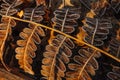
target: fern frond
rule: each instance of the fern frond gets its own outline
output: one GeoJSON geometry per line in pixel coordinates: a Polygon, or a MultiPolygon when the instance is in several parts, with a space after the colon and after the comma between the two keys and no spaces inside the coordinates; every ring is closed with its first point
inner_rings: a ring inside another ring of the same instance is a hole
{"type": "Polygon", "coordinates": [[[11,3],[11,2],[7,0],[3,0],[4,3],[1,4],[1,8],[2,8],[0,11],[0,15],[9,15],[10,16],[15,14],[19,11],[15,8],[24,2],[21,0],[13,0],[15,1],[11,3]]]}
{"type": "MultiPolygon", "coordinates": [[[[79,51],[79,55],[75,55],[73,59],[75,63],[71,62],[73,63],[68,64],[68,68],[71,70],[67,72],[66,75],[66,79],[69,80],[92,80],[89,74],[91,74],[93,77],[95,74],[95,70],[99,69],[98,68],[98,63],[95,58],[97,58],[101,56],[99,51],[98,51],[93,48],[90,48],[88,47],[84,49],[80,49],[79,51]]],[[[108,20],[106,19],[102,19],[100,20],[92,18],[87,18],[86,20],[86,24],[84,24],[83,28],[87,34],[86,36],[85,34],[85,39],[84,39],[86,42],[95,46],[102,46],[104,44],[103,41],[103,40],[107,39],[107,35],[109,32],[109,28],[112,28],[110,22],[108,24],[108,20]]]]}
{"type": "Polygon", "coordinates": [[[8,36],[11,35],[11,27],[12,27],[16,26],[16,22],[12,19],[10,18],[2,17],[1,21],[2,23],[0,25],[0,58],[2,63],[4,67],[8,70],[8,69],[5,64],[3,60],[4,49],[5,43],[7,39],[8,36]]]}
{"type": "Polygon", "coordinates": [[[120,78],[120,67],[118,66],[113,66],[113,67],[112,71],[114,72],[110,72],[106,75],[112,80],[119,80],[120,78]]]}
{"type": "Polygon", "coordinates": [[[74,47],[74,45],[72,41],[68,38],[67,38],[62,35],[57,35],[55,39],[52,40],[51,44],[46,46],[46,50],[43,54],[44,57],[42,61],[43,65],[42,66],[41,74],[46,77],[45,78],[45,79],[50,80],[60,80],[62,79],[60,78],[65,76],[64,72],[66,71],[66,67],[65,64],[69,62],[69,58],[67,57],[70,57],[72,54],[71,48],[72,50],[74,47]]]}
{"type": "Polygon", "coordinates": [[[98,63],[95,58],[96,58],[100,57],[100,53],[97,51],[93,49],[89,48],[85,49],[80,49],[78,53],[79,53],[79,55],[75,55],[74,58],[73,58],[76,63],[69,63],[68,65],[68,69],[69,67],[70,71],[66,72],[66,80],[92,80],[89,74],[91,74],[93,77],[95,74],[95,70],[99,69],[98,68],[98,63]]]}
{"type": "MultiPolygon", "coordinates": [[[[46,77],[45,78],[45,79],[50,80],[60,80],[65,76],[64,72],[66,71],[66,67],[65,64],[69,62],[69,58],[72,54],[71,48],[72,50],[74,47],[74,43],[70,39],[65,36],[58,34],[57,34],[54,39],[50,42],[50,44],[46,46],[46,52],[43,53],[44,57],[45,57],[42,61],[43,65],[42,66],[41,74],[46,77]]],[[[55,15],[54,18],[52,18],[53,23],[55,24],[54,27],[55,28],[58,30],[59,30],[66,33],[72,33],[74,31],[74,27],[78,26],[77,25],[77,22],[75,21],[79,18],[79,14],[77,13],[72,12],[76,10],[77,9],[61,8],[63,9],[55,10],[54,15],[55,15]]]]}
{"type": "Polygon", "coordinates": [[[36,8],[28,8],[24,9],[24,12],[23,19],[32,21],[38,23],[40,23],[43,19],[42,15],[46,14],[45,13],[43,9],[43,7],[39,6],[34,7],[36,8]]]}
{"type": "Polygon", "coordinates": [[[65,33],[70,33],[74,32],[75,28],[73,28],[78,26],[78,25],[76,21],[80,16],[79,13],[79,8],[61,8],[63,9],[58,9],[54,11],[54,16],[55,14],[54,18],[52,18],[53,23],[57,24],[53,27],[56,29],[61,31],[65,33]]]}
{"type": "MultiPolygon", "coordinates": [[[[23,32],[20,33],[20,38],[21,36],[22,40],[18,40],[17,42],[18,46],[19,46],[21,47],[17,47],[15,51],[16,51],[17,55],[16,53],[16,59],[18,59],[20,67],[21,68],[26,72],[33,75],[34,73],[32,69],[32,66],[29,64],[32,64],[33,61],[32,58],[35,58],[36,55],[35,52],[37,49],[37,48],[36,44],[40,44],[41,42],[41,40],[39,36],[43,36],[41,37],[45,36],[45,34],[43,30],[40,26],[38,26],[35,24],[29,24],[31,23],[28,24],[29,28],[25,28],[24,27],[23,32]]],[[[42,15],[46,14],[45,13],[42,9],[44,8],[37,6],[34,8],[26,8],[24,11],[23,19],[31,21],[38,23],[40,23],[43,19],[42,15]]]]}
{"type": "MultiPolygon", "coordinates": [[[[7,70],[9,70],[6,66],[3,60],[3,56],[5,43],[7,39],[8,36],[11,35],[12,32],[11,27],[17,26],[16,25],[16,24],[15,20],[11,18],[5,17],[2,16],[1,22],[2,22],[0,25],[0,34],[1,32],[0,37],[0,58],[3,65],[7,70]]],[[[15,14],[19,11],[14,7],[20,6],[18,5],[22,4],[22,1],[15,0],[12,4],[10,1],[4,0],[2,1],[5,2],[1,4],[1,8],[3,9],[0,9],[0,15],[3,15],[10,16],[15,14]]]]}
{"type": "MultiPolygon", "coordinates": [[[[53,24],[52,27],[56,29],[65,33],[71,34],[70,33],[74,32],[76,26],[77,28],[78,25],[76,20],[80,17],[79,13],[78,9],[79,11],[79,8],[61,8],[63,9],[58,9],[54,11],[54,17],[52,19],[53,24]],[[77,13],[74,13],[75,12],[77,13]]],[[[54,32],[52,29],[50,38],[48,42],[50,43],[51,39],[54,38],[54,32]]]]}
{"type": "Polygon", "coordinates": [[[33,73],[32,68],[30,64],[32,64],[33,61],[32,58],[35,58],[36,55],[35,52],[37,49],[37,48],[36,44],[40,44],[41,42],[41,40],[39,36],[45,36],[45,34],[42,28],[39,26],[33,24],[29,24],[29,28],[25,28],[24,27],[23,32],[20,33],[20,38],[21,36],[22,40],[18,40],[17,43],[19,47],[17,47],[15,51],[16,51],[17,55],[16,53],[16,59],[18,59],[20,67],[21,68],[26,72],[32,74],[34,74],[34,71],[33,73]]]}
{"type": "Polygon", "coordinates": [[[102,46],[104,44],[103,40],[107,39],[107,35],[109,34],[109,29],[113,27],[112,26],[111,23],[109,19],[99,19],[95,18],[97,19],[93,18],[86,18],[86,23],[83,27],[83,28],[86,32],[88,34],[85,38],[84,40],[88,43],[93,45],[96,46],[102,46]]]}

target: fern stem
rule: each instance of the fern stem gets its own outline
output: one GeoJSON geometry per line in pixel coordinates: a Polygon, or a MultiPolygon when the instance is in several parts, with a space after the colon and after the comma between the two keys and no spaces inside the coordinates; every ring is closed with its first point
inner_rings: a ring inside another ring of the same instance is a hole
{"type": "Polygon", "coordinates": [[[47,26],[40,24],[30,21],[21,19],[15,17],[3,15],[1,16],[5,17],[12,18],[16,20],[25,22],[37,25],[47,29],[52,30],[67,37],[79,42],[80,43],[84,44],[94,49],[95,49],[100,52],[113,59],[117,61],[118,62],[120,62],[120,59],[117,58],[102,50],[92,45],[78,39],[74,37],[60,31],[47,26]]]}
{"type": "Polygon", "coordinates": [[[34,20],[32,19],[36,8],[37,8],[37,5],[32,11],[31,18],[30,16],[30,21],[34,20]]]}
{"type": "Polygon", "coordinates": [[[68,10],[67,8],[66,13],[64,17],[64,21],[63,19],[61,31],[63,32],[65,23],[67,16],[69,9],[68,10]]]}
{"type": "Polygon", "coordinates": [[[94,42],[95,34],[96,34],[98,26],[98,19],[96,19],[96,24],[94,32],[92,36],[92,40],[91,43],[93,46],[94,42]]]}

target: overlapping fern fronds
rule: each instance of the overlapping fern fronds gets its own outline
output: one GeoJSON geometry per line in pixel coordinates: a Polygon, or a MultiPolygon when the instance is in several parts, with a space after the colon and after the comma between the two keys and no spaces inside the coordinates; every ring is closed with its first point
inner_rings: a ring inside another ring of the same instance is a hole
{"type": "MultiPolygon", "coordinates": [[[[110,37],[111,33],[110,30],[115,28],[112,24],[112,19],[115,19],[112,17],[108,18],[108,16],[106,17],[102,17],[105,16],[107,12],[106,11],[110,5],[113,10],[116,14],[120,11],[119,8],[119,3],[116,4],[118,5],[114,5],[115,1],[111,0],[111,4],[107,0],[93,1],[92,5],[91,3],[85,4],[87,2],[80,0],[81,1],[63,0],[62,1],[58,3],[61,3],[59,7],[52,12],[50,12],[48,15],[45,10],[51,11],[52,3],[51,2],[52,0],[48,1],[42,0],[37,0],[32,2],[28,1],[30,3],[36,3],[35,6],[22,8],[21,7],[22,4],[25,4],[24,0],[13,0],[13,3],[8,0],[2,0],[2,2],[0,12],[1,17],[0,30],[0,58],[2,63],[6,69],[8,69],[5,64],[3,58],[5,51],[5,45],[9,36],[12,36],[12,31],[14,28],[19,22],[26,23],[27,23],[20,33],[19,34],[19,39],[16,40],[16,45],[17,45],[15,50],[16,54],[15,57],[18,61],[18,63],[20,66],[24,71],[25,72],[30,74],[35,75],[35,73],[33,69],[34,61],[34,59],[39,57],[37,55],[43,56],[41,57],[43,58],[40,57],[41,64],[39,69],[41,69],[39,74],[41,74],[40,79],[51,80],[60,80],[64,79],[69,80],[92,80],[92,76],[96,75],[96,70],[100,69],[99,68],[99,65],[97,59],[98,58],[105,55],[113,59],[120,63],[120,29],[116,30],[115,35],[116,36],[110,37]],[[85,13],[86,17],[84,17],[84,20],[81,20],[81,16],[82,12],[81,7],[84,7],[83,6],[90,10],[89,11],[88,13],[85,13]],[[38,47],[42,47],[41,46],[42,43],[46,43],[48,45],[42,45],[45,49],[39,52],[38,47]],[[104,46],[105,46],[105,42],[111,43],[106,47],[108,48],[107,52],[103,50],[104,46]],[[49,17],[50,21],[45,21],[45,13],[49,17]],[[22,16],[19,19],[18,17],[18,13],[22,16]],[[50,1],[49,6],[45,4],[50,1]],[[23,11],[22,15],[18,11],[23,11]],[[76,6],[77,2],[81,4],[76,6]],[[43,38],[43,40],[47,39],[46,41],[42,41],[43,38]],[[42,53],[40,54],[35,54],[37,53],[42,53]],[[100,12],[102,12],[101,16],[100,12]],[[111,39],[108,41],[106,40],[111,39]]],[[[119,79],[119,72],[116,71],[120,69],[118,67],[114,67],[116,68],[113,68],[113,72],[108,73],[107,76],[112,79],[119,79]]]]}

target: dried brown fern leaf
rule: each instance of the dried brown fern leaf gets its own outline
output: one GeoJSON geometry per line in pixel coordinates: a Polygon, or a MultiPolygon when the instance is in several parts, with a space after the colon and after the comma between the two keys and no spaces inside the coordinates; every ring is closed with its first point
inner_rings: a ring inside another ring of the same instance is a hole
{"type": "Polygon", "coordinates": [[[70,34],[70,33],[74,32],[75,28],[73,28],[78,26],[78,25],[76,20],[80,17],[79,13],[79,9],[81,8],[61,8],[63,9],[58,9],[54,11],[54,15],[55,15],[53,19],[52,17],[52,21],[55,25],[54,24],[54,28],[63,32],[66,33],[70,34]]]}
{"type": "MultiPolygon", "coordinates": [[[[66,75],[66,79],[69,80],[92,80],[91,77],[92,76],[96,75],[95,74],[95,70],[99,69],[98,68],[98,64],[95,58],[101,57],[100,56],[100,52],[96,50],[93,48],[85,47],[87,48],[81,49],[78,51],[79,55],[76,55],[73,57],[74,63],[73,62],[68,64],[68,68],[71,70],[67,72],[66,75]]],[[[85,32],[81,33],[81,35],[86,32],[86,34],[88,35],[84,35],[82,39],[81,37],[80,40],[83,40],[84,37],[84,41],[85,41],[90,44],[96,46],[102,46],[104,44],[103,41],[103,40],[107,39],[107,35],[109,32],[109,28],[111,28],[111,26],[110,22],[106,19],[102,19],[100,20],[92,18],[87,18],[82,30],[80,31],[84,30],[85,32]]]]}
{"type": "Polygon", "coordinates": [[[44,57],[42,61],[43,65],[42,66],[41,74],[46,77],[43,77],[48,80],[61,80],[61,78],[65,76],[64,72],[66,71],[66,67],[65,64],[69,63],[69,59],[68,56],[69,58],[72,54],[71,48],[72,49],[74,48],[74,44],[73,43],[70,39],[65,37],[66,36],[61,35],[57,35],[55,39],[52,40],[51,44],[46,46],[46,50],[43,54],[44,57]]]}
{"type": "MultiPolygon", "coordinates": [[[[15,51],[16,51],[17,55],[16,53],[16,59],[18,59],[20,67],[21,68],[26,72],[33,75],[34,73],[32,69],[32,66],[29,64],[32,64],[33,61],[32,58],[35,58],[36,55],[35,52],[37,49],[37,48],[36,44],[40,44],[41,42],[41,40],[39,36],[43,36],[41,37],[45,36],[44,30],[39,26],[38,26],[35,24],[30,23],[28,24],[29,28],[25,28],[24,27],[23,32],[20,33],[20,38],[21,36],[22,40],[18,40],[17,43],[19,47],[17,47],[15,51]]],[[[37,2],[35,3],[37,4],[35,8],[28,8],[24,9],[24,12],[23,19],[28,20],[32,22],[40,23],[43,19],[42,15],[46,14],[45,13],[42,6],[39,6],[37,2]]]]}
{"type": "Polygon", "coordinates": [[[1,8],[2,8],[0,11],[0,15],[7,15],[8,16],[9,15],[10,16],[15,14],[19,11],[15,8],[24,2],[21,0],[15,0],[12,2],[8,0],[3,0],[4,3],[1,4],[1,8]]]}
{"type": "Polygon", "coordinates": [[[116,38],[113,37],[111,41],[110,42],[109,46],[108,46],[110,54],[111,54],[117,58],[120,59],[120,27],[117,31],[116,38]]]}
{"type": "Polygon", "coordinates": [[[35,52],[37,49],[37,48],[36,44],[40,44],[41,42],[41,40],[39,36],[45,36],[45,34],[42,28],[41,27],[34,24],[29,24],[29,28],[25,28],[24,27],[23,32],[20,33],[20,38],[21,36],[22,40],[18,40],[17,43],[19,47],[17,47],[15,51],[16,51],[17,55],[16,53],[16,60],[17,58],[20,66],[20,68],[21,68],[26,72],[32,74],[34,74],[34,71],[33,73],[32,68],[30,64],[32,64],[33,61],[32,58],[35,58],[36,55],[35,52]]]}
{"type": "Polygon", "coordinates": [[[12,19],[4,17],[2,17],[1,21],[2,23],[0,25],[0,58],[2,63],[6,69],[7,69],[7,68],[4,63],[3,59],[4,49],[5,43],[7,39],[8,36],[11,35],[11,27],[14,27],[16,24],[16,22],[12,19]]]}
{"type": "MultiPolygon", "coordinates": [[[[74,32],[76,26],[77,28],[78,25],[76,20],[80,17],[79,13],[78,9],[79,11],[79,8],[61,8],[63,9],[58,9],[54,11],[54,18],[53,16],[52,21],[53,23],[52,28],[54,28],[63,32],[66,33],[70,34],[70,33],[74,32]],[[75,12],[77,13],[74,13],[75,12]]],[[[48,42],[50,43],[52,42],[50,42],[53,37],[54,39],[54,32],[52,29],[50,38],[48,42]]]]}
{"type": "MultiPolygon", "coordinates": [[[[8,36],[11,35],[12,31],[11,33],[11,28],[17,25],[16,24],[16,23],[14,19],[6,17],[2,17],[1,21],[2,23],[0,25],[0,34],[1,32],[0,37],[0,55],[1,61],[5,68],[8,70],[8,69],[4,63],[3,61],[3,57],[2,59],[4,53],[4,49],[5,43],[7,39],[8,36]]],[[[16,14],[18,10],[14,8],[16,7],[22,3],[21,1],[14,0],[14,2],[12,3],[6,0],[3,0],[4,3],[1,4],[1,8],[3,9],[0,9],[0,15],[3,16],[3,15],[10,16],[16,14]]]]}
{"type": "Polygon", "coordinates": [[[103,40],[107,39],[107,35],[109,34],[109,29],[112,28],[111,21],[108,19],[104,19],[90,18],[86,18],[86,22],[83,27],[83,28],[87,34],[87,35],[84,40],[88,43],[93,45],[96,46],[102,46],[104,44],[103,40]]]}
{"type": "Polygon", "coordinates": [[[45,14],[44,9],[42,6],[37,6],[34,8],[28,8],[24,9],[24,12],[23,19],[32,21],[38,23],[40,23],[43,19],[42,15],[44,15],[45,14]]]}
{"type": "MultiPolygon", "coordinates": [[[[75,28],[73,28],[78,26],[78,25],[76,20],[80,17],[79,13],[78,9],[79,11],[79,8],[61,8],[63,9],[58,9],[54,11],[54,18],[53,16],[52,21],[53,23],[52,28],[54,28],[63,32],[66,33],[70,34],[70,33],[74,32],[75,28]],[[77,13],[74,13],[75,12],[77,13]]],[[[54,39],[54,32],[52,29],[50,38],[48,42],[50,43],[52,42],[50,42],[53,37],[54,39]]]]}
{"type": "MultiPolygon", "coordinates": [[[[84,24],[83,28],[84,30],[87,34],[87,36],[85,36],[84,41],[95,46],[100,47],[98,46],[103,46],[104,45],[104,41],[102,41],[107,39],[107,35],[109,34],[109,29],[113,28],[112,27],[111,20],[109,19],[99,18],[101,19],[90,18],[86,18],[86,22],[84,24]]],[[[120,38],[120,30],[118,30],[117,33],[117,35],[115,39],[113,38],[110,42],[110,44],[108,48],[109,48],[109,50],[110,54],[111,52],[110,57],[111,55],[115,57],[114,58],[118,59],[119,61],[120,55],[120,49],[119,51],[120,47],[119,49],[120,45],[120,42],[119,44],[120,38]]]]}
{"type": "Polygon", "coordinates": [[[114,72],[110,72],[106,75],[112,80],[119,80],[120,78],[120,67],[118,66],[113,66],[113,67],[112,71],[114,72]]]}
{"type": "MultiPolygon", "coordinates": [[[[45,57],[42,61],[43,64],[42,67],[41,73],[44,77],[45,75],[44,79],[51,80],[61,80],[64,75],[65,75],[64,72],[66,71],[66,67],[65,64],[69,62],[69,58],[72,54],[71,48],[72,49],[74,48],[74,44],[73,44],[72,40],[71,40],[68,38],[62,35],[58,34],[55,37],[54,35],[55,38],[51,40],[50,44],[46,46],[46,52],[43,53],[44,57],[45,57]]],[[[79,18],[79,14],[77,13],[72,12],[78,9],[75,8],[75,9],[62,8],[62,9],[55,10],[54,15],[55,15],[54,18],[52,18],[53,23],[55,24],[54,27],[55,28],[63,32],[68,33],[72,33],[74,31],[74,27],[77,26],[77,22],[75,21],[79,18]]]]}
{"type": "Polygon", "coordinates": [[[69,62],[68,67],[70,70],[66,72],[66,80],[92,80],[91,76],[94,76],[95,74],[95,70],[99,69],[98,68],[98,63],[95,58],[96,58],[100,57],[100,53],[96,50],[89,48],[85,48],[87,49],[80,49],[78,53],[79,53],[79,55],[75,55],[73,59],[75,62],[76,63],[70,63],[69,62]]]}

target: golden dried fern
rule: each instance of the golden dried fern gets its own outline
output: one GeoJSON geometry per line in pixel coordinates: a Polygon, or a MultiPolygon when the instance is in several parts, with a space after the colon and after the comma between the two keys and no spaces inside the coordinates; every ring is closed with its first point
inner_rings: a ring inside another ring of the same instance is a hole
{"type": "Polygon", "coordinates": [[[41,74],[46,77],[45,78],[45,79],[50,80],[60,80],[62,79],[60,78],[65,76],[66,67],[65,64],[68,63],[69,63],[69,59],[68,56],[69,58],[72,54],[71,48],[72,49],[74,48],[74,44],[73,43],[70,39],[65,37],[62,35],[57,35],[55,39],[52,40],[51,44],[46,46],[46,51],[43,53],[44,57],[42,61],[43,65],[42,66],[41,74]]]}
{"type": "MultiPolygon", "coordinates": [[[[8,36],[11,35],[12,31],[11,33],[11,28],[17,25],[16,24],[16,23],[14,19],[6,17],[2,17],[1,19],[0,30],[0,34],[1,32],[0,37],[0,58],[2,63],[7,70],[9,69],[7,68],[3,61],[3,56],[5,43],[7,39],[8,36]]],[[[0,11],[0,15],[4,15],[8,16],[13,15],[17,13],[17,9],[14,8],[17,6],[18,6],[23,2],[15,0],[13,3],[8,2],[10,1],[3,0],[4,3],[1,4],[1,8],[2,8],[0,11]]]]}
{"type": "MultiPolygon", "coordinates": [[[[20,38],[21,36],[22,40],[18,40],[17,43],[17,45],[20,47],[17,47],[15,51],[16,51],[17,55],[16,53],[16,60],[17,58],[20,66],[20,68],[21,68],[26,72],[33,75],[34,73],[32,69],[32,66],[31,65],[33,61],[32,58],[35,58],[36,55],[35,52],[37,49],[37,48],[36,44],[40,44],[41,42],[40,35],[41,37],[45,36],[45,34],[42,28],[39,26],[35,24],[30,24],[29,22],[28,27],[30,28],[25,28],[24,27],[23,32],[20,33],[20,38]]],[[[27,8],[24,10],[24,14],[23,17],[26,21],[27,20],[39,23],[40,22],[43,20],[42,14],[43,16],[45,13],[42,9],[42,7],[38,5],[38,3],[35,4],[37,4],[36,7],[34,8],[27,8]]],[[[38,1],[40,0],[36,0],[38,1]]]]}
{"type": "MultiPolygon", "coordinates": [[[[109,48],[111,53],[113,53],[112,51],[113,49],[115,54],[117,51],[117,55],[110,54],[96,47],[97,46],[102,46],[104,41],[103,40],[107,39],[107,35],[109,34],[110,22],[105,19],[101,19],[93,18],[94,14],[93,15],[92,13],[92,18],[86,18],[86,23],[82,28],[87,35],[84,37],[83,33],[81,32],[82,33],[80,37],[78,35],[77,38],[76,38],[70,35],[71,33],[75,31],[75,27],[78,27],[76,20],[80,17],[79,14],[80,9],[74,8],[73,7],[73,4],[71,4],[70,0],[66,0],[65,4],[71,6],[70,8],[67,7],[63,8],[64,4],[63,4],[53,13],[55,16],[52,20],[54,24],[55,24],[53,28],[40,24],[39,24],[43,19],[42,15],[46,14],[45,13],[43,7],[39,6],[40,5],[45,3],[45,1],[43,0],[36,0],[36,7],[34,8],[28,8],[24,9],[24,12],[23,19],[20,19],[15,17],[11,17],[11,15],[14,15],[17,11],[14,5],[20,3],[18,2],[23,0],[17,0],[11,5],[6,4],[2,4],[2,8],[1,12],[2,17],[0,27],[0,36],[1,42],[0,40],[1,54],[1,61],[4,61],[2,60],[4,45],[8,35],[11,34],[11,27],[16,25],[14,19],[20,21],[29,23],[28,27],[24,28],[20,35],[19,35],[22,39],[17,41],[17,45],[20,46],[16,48],[16,59],[18,59],[19,64],[22,69],[26,72],[32,74],[34,74],[31,65],[33,61],[32,58],[35,58],[36,54],[35,53],[37,49],[37,48],[36,44],[40,44],[41,42],[40,36],[45,36],[45,34],[42,28],[48,29],[54,31],[52,32],[56,32],[56,34],[53,33],[51,34],[55,36],[50,39],[51,42],[46,46],[46,50],[43,54],[42,67],[41,74],[45,77],[42,77],[42,79],[55,80],[59,80],[63,79],[63,77],[67,79],[68,80],[92,80],[91,76],[95,75],[95,70],[99,69],[98,68],[98,64],[96,60],[96,58],[100,57],[100,52],[101,52],[110,57],[120,62],[119,55],[119,42],[120,38],[119,37],[119,32],[116,39],[112,39],[109,48]],[[72,50],[74,49],[75,45],[72,40],[72,39],[79,43],[83,44],[84,45],[88,45],[83,48],[79,50],[77,55],[75,54],[73,58],[73,62],[70,62],[72,58],[71,56],[72,54],[72,50]],[[68,63],[69,72],[68,70],[66,67],[68,63]],[[13,7],[9,7],[12,6],[13,4],[13,7]],[[83,39],[82,36],[82,34],[83,35],[83,39]],[[6,7],[4,8],[5,5],[6,7]]],[[[113,71],[112,75],[116,75],[116,71],[113,71]]],[[[7,0],[2,1],[6,3],[7,0]]],[[[106,3],[102,5],[104,7],[106,3]]],[[[93,10],[97,11],[97,8],[93,10]]],[[[119,75],[118,78],[119,80],[119,75]]]]}
{"type": "Polygon", "coordinates": [[[75,55],[73,59],[76,63],[69,63],[68,65],[68,69],[69,67],[70,71],[66,72],[66,80],[92,80],[90,76],[90,75],[94,76],[95,74],[95,70],[99,69],[98,68],[98,63],[95,58],[96,58],[100,57],[100,53],[97,51],[93,49],[89,48],[85,49],[80,49],[78,53],[79,53],[79,55],[75,55]]]}
{"type": "Polygon", "coordinates": [[[4,17],[2,17],[1,21],[2,23],[0,25],[0,58],[2,63],[6,69],[7,69],[7,68],[4,63],[3,59],[4,49],[5,43],[7,39],[8,36],[11,35],[11,27],[14,27],[16,24],[16,22],[12,19],[4,17]]]}
{"type": "MultiPolygon", "coordinates": [[[[41,15],[38,16],[36,20],[36,17],[38,13],[36,12],[41,12],[40,10],[41,10],[39,7],[38,11],[35,12],[36,9],[37,10],[37,7],[34,9],[26,9],[28,10],[28,14],[24,9],[25,14],[23,15],[24,19],[20,19],[13,17],[5,15],[2,16],[8,18],[9,18],[29,23],[28,28],[24,28],[23,30],[24,31],[20,33],[20,38],[21,36],[22,40],[18,40],[17,43],[19,47],[17,48],[16,49],[16,53],[17,51],[16,57],[18,60],[21,68],[26,72],[33,74],[32,68],[31,66],[32,62],[32,58],[36,57],[35,56],[35,52],[37,49],[36,45],[34,44],[40,44],[41,39],[35,34],[38,34],[37,30],[39,31],[40,35],[44,36],[44,32],[42,29],[38,30],[38,28],[44,27],[43,28],[51,30],[56,32],[60,34],[55,35],[54,39],[52,39],[50,44],[46,46],[46,52],[43,53],[44,59],[43,57],[42,64],[43,62],[41,73],[44,77],[42,78],[51,80],[62,79],[62,77],[65,77],[66,68],[66,64],[71,61],[70,60],[68,60],[72,58],[68,58],[72,55],[71,51],[73,48],[72,46],[70,49],[71,44],[74,45],[71,39],[72,39],[80,43],[82,43],[90,47],[88,47],[84,49],[80,49],[78,53],[79,53],[79,55],[75,55],[73,59],[76,64],[74,63],[69,63],[68,66],[71,71],[66,73],[66,79],[70,80],[74,80],[85,79],[91,80],[91,78],[89,74],[94,75],[95,75],[95,70],[99,69],[98,68],[98,64],[95,58],[100,56],[99,53],[101,52],[118,61],[119,63],[120,61],[120,60],[104,51],[94,46],[97,46],[95,45],[94,44],[94,40],[97,39],[94,35],[93,35],[91,40],[89,40],[86,38],[85,37],[86,42],[85,42],[74,37],[70,35],[69,35],[65,33],[69,33],[69,34],[73,32],[76,25],[75,20],[72,19],[76,19],[80,16],[78,14],[74,13],[76,11],[70,11],[71,14],[72,12],[72,15],[68,15],[69,11],[71,9],[67,9],[65,8],[61,10],[57,10],[53,13],[56,15],[55,19],[53,19],[53,23],[54,21],[56,25],[52,28],[49,27],[41,24],[38,24],[42,19],[41,15]],[[31,15],[31,10],[34,13],[32,14],[31,15]],[[88,42],[91,41],[92,39],[92,42],[88,42]],[[67,45],[69,44],[70,46],[67,45]],[[59,16],[58,14],[59,12],[59,16]],[[66,55],[67,53],[67,57],[66,55]],[[36,15],[33,15],[34,14],[36,15]],[[89,43],[86,43],[87,42],[89,43]],[[54,73],[55,72],[57,73],[54,73]]],[[[98,33],[93,30],[92,28],[96,29],[97,26],[91,27],[91,25],[88,25],[83,28],[89,36],[86,37],[90,37],[89,32],[91,35],[90,31],[95,33],[93,34],[100,34],[98,33]],[[88,33],[85,29],[85,27],[88,27],[92,30],[89,31],[88,29],[88,33]]],[[[102,28],[103,33],[105,32],[105,36],[109,33],[107,32],[105,31],[109,28],[105,29],[104,31],[103,26],[99,28],[102,28]]],[[[88,24],[90,24],[95,25],[95,23],[91,21],[88,20],[88,24]]],[[[104,40],[104,38],[100,39],[103,40],[104,40]]],[[[92,20],[95,21],[95,19],[92,20]]],[[[44,15],[44,10],[43,12],[44,15]]]]}
{"type": "Polygon", "coordinates": [[[25,72],[32,74],[34,74],[34,71],[33,73],[32,68],[30,64],[32,64],[33,61],[32,58],[35,58],[36,55],[35,52],[37,49],[37,48],[36,44],[40,44],[41,42],[41,40],[39,36],[45,36],[45,34],[42,28],[39,26],[33,24],[29,24],[29,28],[25,28],[24,27],[23,32],[20,33],[20,38],[21,36],[22,40],[18,40],[17,42],[18,46],[19,46],[21,47],[17,47],[15,51],[16,51],[17,55],[16,53],[16,59],[18,59],[20,67],[20,68],[24,69],[25,72]]]}

